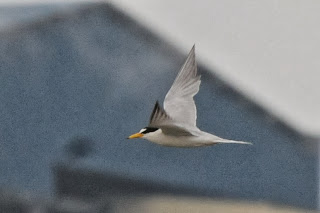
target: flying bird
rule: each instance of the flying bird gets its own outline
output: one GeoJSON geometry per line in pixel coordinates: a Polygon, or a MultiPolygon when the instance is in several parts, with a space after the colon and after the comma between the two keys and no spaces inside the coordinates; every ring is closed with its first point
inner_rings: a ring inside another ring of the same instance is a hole
{"type": "Polygon", "coordinates": [[[197,112],[193,97],[198,93],[201,81],[200,79],[200,75],[197,75],[197,67],[195,57],[195,46],[193,46],[186,60],[173,83],[164,100],[164,108],[163,110],[157,101],[152,112],[148,126],[140,130],[139,132],[128,137],[128,139],[139,138],[146,139],[154,143],[165,146],[178,147],[191,147],[208,146],[221,143],[252,144],[248,142],[224,139],[212,134],[202,131],[196,126],[197,112]]]}

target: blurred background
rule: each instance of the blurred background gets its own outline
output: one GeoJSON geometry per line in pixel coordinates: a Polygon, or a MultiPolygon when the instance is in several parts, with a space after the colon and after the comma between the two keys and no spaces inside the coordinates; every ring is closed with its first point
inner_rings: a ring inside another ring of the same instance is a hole
{"type": "Polygon", "coordinates": [[[318,56],[320,47],[319,15],[320,3],[313,1],[216,1],[166,1],[129,0],[107,1],[0,1],[0,212],[61,212],[66,213],[97,212],[316,212],[319,208],[319,172],[318,146],[320,135],[320,77],[318,56]],[[127,136],[138,131],[148,123],[149,117],[156,100],[162,102],[175,77],[193,44],[196,44],[196,53],[202,81],[200,91],[195,98],[198,111],[198,128],[223,137],[253,142],[253,146],[234,145],[230,144],[191,149],[161,147],[143,140],[125,140],[127,136]]]}

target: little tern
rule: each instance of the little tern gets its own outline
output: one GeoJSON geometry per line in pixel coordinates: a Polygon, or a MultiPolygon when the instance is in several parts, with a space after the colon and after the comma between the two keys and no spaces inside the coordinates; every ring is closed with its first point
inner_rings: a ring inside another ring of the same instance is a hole
{"type": "Polygon", "coordinates": [[[146,139],[154,143],[165,146],[178,147],[191,147],[208,146],[221,143],[252,144],[248,142],[224,139],[212,134],[200,130],[196,125],[197,113],[195,103],[193,98],[198,92],[201,81],[200,79],[200,75],[197,75],[197,67],[195,57],[195,44],[191,50],[186,60],[173,83],[173,84],[166,95],[164,101],[164,109],[162,109],[157,101],[152,112],[148,126],[140,130],[139,132],[128,137],[128,139],[139,138],[146,139]]]}

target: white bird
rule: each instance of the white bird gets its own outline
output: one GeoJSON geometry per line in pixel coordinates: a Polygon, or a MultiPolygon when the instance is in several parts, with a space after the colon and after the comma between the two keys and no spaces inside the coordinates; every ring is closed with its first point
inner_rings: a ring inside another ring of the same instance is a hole
{"type": "Polygon", "coordinates": [[[182,147],[191,147],[208,146],[223,143],[250,144],[249,142],[237,141],[225,139],[203,131],[197,128],[196,121],[197,116],[195,103],[193,97],[198,93],[201,80],[200,79],[200,75],[197,75],[197,67],[195,59],[195,46],[193,46],[186,60],[169,91],[166,95],[164,101],[164,109],[161,108],[157,101],[155,105],[148,126],[140,130],[139,132],[128,137],[128,139],[138,138],[142,138],[163,146],[182,147]]]}

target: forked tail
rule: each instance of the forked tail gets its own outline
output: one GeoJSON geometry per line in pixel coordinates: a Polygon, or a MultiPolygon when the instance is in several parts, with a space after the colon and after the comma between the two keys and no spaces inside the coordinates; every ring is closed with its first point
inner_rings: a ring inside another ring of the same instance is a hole
{"type": "Polygon", "coordinates": [[[220,143],[228,143],[237,144],[241,144],[254,145],[250,142],[239,141],[224,139],[217,139],[219,140],[215,140],[215,142],[220,143]]]}

